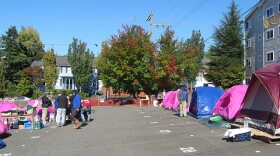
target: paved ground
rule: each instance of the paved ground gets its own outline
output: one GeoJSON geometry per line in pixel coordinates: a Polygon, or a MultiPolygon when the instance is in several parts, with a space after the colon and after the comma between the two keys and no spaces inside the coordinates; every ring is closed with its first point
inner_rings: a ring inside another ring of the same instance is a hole
{"type": "Polygon", "coordinates": [[[78,130],[74,130],[71,125],[59,128],[53,127],[54,123],[52,123],[46,128],[39,130],[11,130],[12,136],[3,140],[7,145],[5,149],[0,149],[0,156],[8,155],[17,156],[74,156],[78,155],[83,156],[91,155],[98,156],[163,156],[196,155],[231,156],[235,155],[242,156],[271,155],[279,155],[279,144],[268,144],[258,140],[254,140],[247,142],[238,142],[232,143],[222,139],[226,129],[210,129],[199,123],[193,117],[182,118],[178,117],[174,112],[156,107],[142,107],[124,106],[122,107],[95,107],[95,112],[93,116],[94,120],[87,125],[78,130]]]}

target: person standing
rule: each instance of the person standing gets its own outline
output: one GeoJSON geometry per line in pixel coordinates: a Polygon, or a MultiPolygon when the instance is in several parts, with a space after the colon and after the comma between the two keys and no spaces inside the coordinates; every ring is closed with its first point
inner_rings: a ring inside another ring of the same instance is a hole
{"type": "Polygon", "coordinates": [[[181,86],[183,87],[179,90],[177,98],[178,98],[180,109],[180,117],[185,117],[187,116],[186,112],[186,108],[189,106],[188,99],[188,87],[187,85],[183,85],[185,86],[181,86]]]}
{"type": "Polygon", "coordinates": [[[76,129],[80,128],[81,124],[78,119],[79,115],[79,110],[81,106],[81,98],[77,91],[75,90],[73,93],[74,98],[73,99],[72,111],[71,112],[72,117],[72,121],[74,125],[73,128],[76,129]]]}
{"type": "Polygon", "coordinates": [[[48,107],[51,106],[52,102],[51,104],[51,101],[48,96],[49,96],[49,93],[46,92],[46,94],[45,92],[42,98],[42,120],[44,127],[48,126],[46,125],[47,121],[46,123],[46,118],[48,114],[48,107]]]}
{"type": "Polygon", "coordinates": [[[57,100],[58,102],[58,107],[57,111],[56,122],[57,126],[62,127],[60,126],[64,126],[65,122],[66,110],[66,108],[68,104],[68,99],[66,95],[65,96],[65,91],[62,91],[62,92],[60,96],[59,95],[57,100]]]}

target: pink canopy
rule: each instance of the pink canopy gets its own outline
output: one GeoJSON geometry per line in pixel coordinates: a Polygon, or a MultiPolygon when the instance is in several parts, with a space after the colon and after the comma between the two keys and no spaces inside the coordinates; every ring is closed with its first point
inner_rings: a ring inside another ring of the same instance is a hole
{"type": "Polygon", "coordinates": [[[169,109],[176,109],[179,104],[179,102],[177,98],[178,92],[179,91],[171,91],[167,92],[167,93],[163,99],[162,104],[163,107],[169,109]]]}
{"type": "Polygon", "coordinates": [[[237,85],[235,86],[234,86],[229,89],[220,97],[215,106],[212,113],[218,115],[222,116],[229,120],[235,119],[237,114],[240,109],[245,95],[248,87],[248,85],[237,85]]]}
{"type": "Polygon", "coordinates": [[[8,111],[13,109],[17,109],[19,107],[17,105],[11,102],[7,101],[2,101],[4,102],[0,102],[0,112],[3,112],[8,111]]]}
{"type": "MultiPolygon", "coordinates": [[[[33,100],[29,101],[29,103],[22,109],[26,111],[27,111],[27,107],[28,105],[31,106],[37,106],[36,109],[37,115],[40,115],[40,117],[42,113],[42,109],[41,104],[42,104],[42,100],[36,99],[38,100],[33,100]]],[[[51,107],[49,105],[48,110],[49,113],[53,113],[56,111],[51,107]]]]}

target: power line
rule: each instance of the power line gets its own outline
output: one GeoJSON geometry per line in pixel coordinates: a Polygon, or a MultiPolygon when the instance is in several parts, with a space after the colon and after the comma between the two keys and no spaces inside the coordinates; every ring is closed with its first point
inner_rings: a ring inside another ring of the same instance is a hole
{"type": "Polygon", "coordinates": [[[197,5],[181,18],[183,20],[180,21],[179,19],[174,25],[175,28],[177,26],[189,17],[195,13],[203,6],[206,4],[207,0],[202,0],[201,2],[197,4],[197,5]]]}

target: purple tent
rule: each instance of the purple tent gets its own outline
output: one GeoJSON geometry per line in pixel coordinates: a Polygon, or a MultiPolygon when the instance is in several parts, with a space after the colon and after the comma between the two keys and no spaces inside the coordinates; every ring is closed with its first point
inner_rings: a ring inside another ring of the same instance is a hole
{"type": "Polygon", "coordinates": [[[245,95],[248,87],[248,85],[238,85],[234,86],[229,89],[220,97],[215,106],[212,113],[218,115],[222,116],[229,120],[232,120],[236,118],[236,116],[240,109],[245,95]]]}
{"type": "Polygon", "coordinates": [[[167,93],[163,99],[162,104],[163,107],[169,109],[176,109],[179,104],[179,102],[177,98],[178,92],[179,91],[171,91],[167,92],[167,93]]]}

